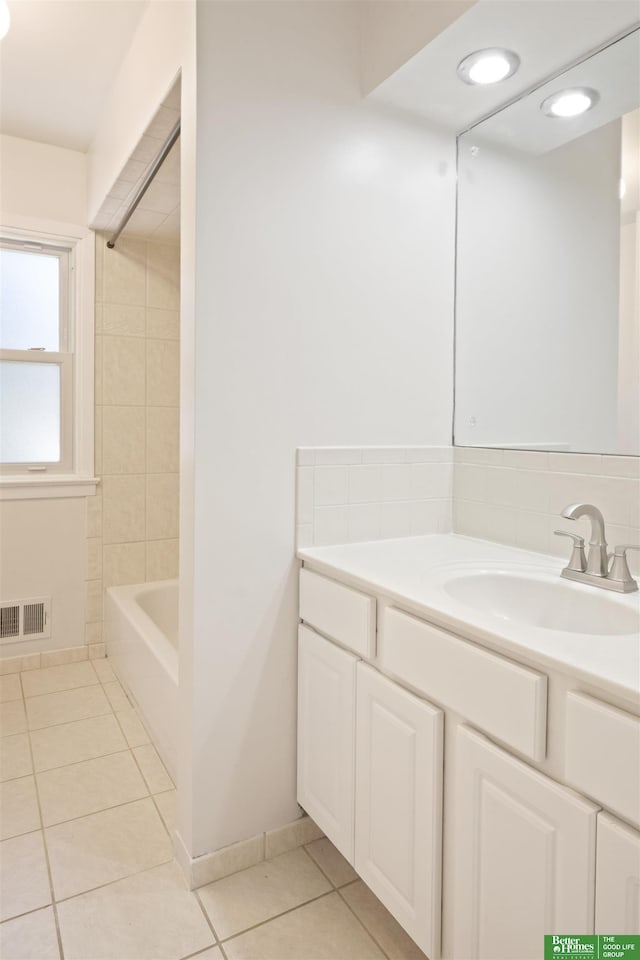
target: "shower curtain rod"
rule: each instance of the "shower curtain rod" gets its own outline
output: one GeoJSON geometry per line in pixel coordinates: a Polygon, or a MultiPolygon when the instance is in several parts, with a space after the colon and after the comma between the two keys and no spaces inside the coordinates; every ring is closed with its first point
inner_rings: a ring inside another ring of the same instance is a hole
{"type": "Polygon", "coordinates": [[[113,249],[120,235],[145,194],[171,149],[180,135],[182,123],[178,120],[165,143],[150,167],[120,221],[116,230],[106,244],[107,248],[113,249]]]}

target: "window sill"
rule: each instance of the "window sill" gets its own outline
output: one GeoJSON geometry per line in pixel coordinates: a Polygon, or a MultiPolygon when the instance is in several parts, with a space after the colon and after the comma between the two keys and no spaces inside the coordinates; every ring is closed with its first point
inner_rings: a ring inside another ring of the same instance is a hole
{"type": "Polygon", "coordinates": [[[0,501],[11,500],[44,499],[86,497],[95,495],[99,479],[94,477],[78,477],[77,475],[51,474],[47,476],[40,475],[31,477],[6,474],[0,477],[0,501]]]}

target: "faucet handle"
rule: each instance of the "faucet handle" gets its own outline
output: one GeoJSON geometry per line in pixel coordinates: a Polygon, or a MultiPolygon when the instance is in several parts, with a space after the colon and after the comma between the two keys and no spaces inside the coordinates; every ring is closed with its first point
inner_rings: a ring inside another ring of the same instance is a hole
{"type": "Polygon", "coordinates": [[[554,533],[556,535],[569,537],[573,542],[573,547],[571,556],[567,568],[569,570],[583,572],[587,569],[587,562],[584,547],[584,537],[562,530],[555,530],[554,533]]]}
{"type": "Polygon", "coordinates": [[[608,579],[625,583],[630,585],[635,583],[628,566],[626,555],[628,550],[640,550],[640,545],[630,544],[622,544],[615,547],[610,571],[608,575],[608,579]]]}

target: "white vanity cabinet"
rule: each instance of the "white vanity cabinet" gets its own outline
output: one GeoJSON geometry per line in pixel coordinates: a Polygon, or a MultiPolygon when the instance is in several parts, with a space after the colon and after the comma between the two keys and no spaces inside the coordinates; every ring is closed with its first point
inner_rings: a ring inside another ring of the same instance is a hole
{"type": "Polygon", "coordinates": [[[545,933],[592,934],[597,807],[520,761],[464,725],[457,730],[455,797],[455,900],[453,906],[455,918],[455,958],[475,960],[539,960],[545,933]]]}
{"type": "Polygon", "coordinates": [[[354,759],[355,737],[356,673],[357,658],[302,625],[299,630],[298,661],[298,760],[297,783],[298,801],[343,855],[354,864],[354,792],[355,776],[354,759]]]}
{"type": "Polygon", "coordinates": [[[638,934],[640,930],[640,833],[605,813],[598,815],[597,844],[595,933],[606,935],[638,934]]]}
{"type": "Polygon", "coordinates": [[[441,862],[443,763],[443,713],[388,679],[370,666],[359,662],[357,670],[355,862],[356,871],[430,958],[439,956],[441,912],[441,862]]]}

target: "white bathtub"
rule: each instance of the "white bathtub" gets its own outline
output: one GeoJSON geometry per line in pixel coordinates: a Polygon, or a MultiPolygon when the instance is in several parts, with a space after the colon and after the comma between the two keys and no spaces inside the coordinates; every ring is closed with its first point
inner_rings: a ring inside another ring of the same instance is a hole
{"type": "Polygon", "coordinates": [[[108,658],[117,676],[137,706],[141,716],[172,778],[176,780],[178,703],[178,580],[168,580],[135,585],[112,587],[105,592],[105,628],[108,658]]]}

